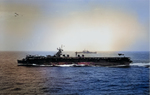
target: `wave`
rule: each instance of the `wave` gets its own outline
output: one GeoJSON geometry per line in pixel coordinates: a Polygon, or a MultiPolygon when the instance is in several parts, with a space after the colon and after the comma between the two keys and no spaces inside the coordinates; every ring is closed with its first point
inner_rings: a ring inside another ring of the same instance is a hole
{"type": "MultiPolygon", "coordinates": [[[[28,65],[27,64],[18,64],[18,66],[40,66],[40,67],[90,67],[88,65],[85,65],[85,64],[63,64],[63,65],[37,65],[37,64],[28,64],[28,65]]],[[[129,66],[127,66],[128,67],[130,66],[130,67],[147,67],[147,68],[150,68],[150,63],[131,63],[129,66]]],[[[126,67],[126,65],[117,65],[117,66],[106,66],[106,67],[126,67]]],[[[99,67],[99,66],[91,66],[91,67],[99,67]]],[[[101,67],[101,66],[100,67],[101,67]]]]}
{"type": "Polygon", "coordinates": [[[134,66],[143,67],[149,67],[150,69],[150,63],[131,63],[130,66],[134,66]]]}
{"type": "Polygon", "coordinates": [[[18,66],[35,66],[36,68],[36,66],[40,67],[38,66],[43,67],[87,67],[87,65],[83,64],[70,64],[56,65],[46,65],[42,64],[44,65],[32,64],[18,64],[18,66]]]}

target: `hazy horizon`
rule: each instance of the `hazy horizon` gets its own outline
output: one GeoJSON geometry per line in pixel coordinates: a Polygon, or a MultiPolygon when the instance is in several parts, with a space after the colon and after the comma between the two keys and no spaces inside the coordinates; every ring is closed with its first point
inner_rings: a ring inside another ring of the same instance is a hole
{"type": "Polygon", "coordinates": [[[85,49],[91,51],[149,51],[149,0],[35,0],[0,0],[0,51],[57,51],[56,47],[57,48],[62,45],[66,46],[62,49],[69,51],[81,51],[85,49]]]}

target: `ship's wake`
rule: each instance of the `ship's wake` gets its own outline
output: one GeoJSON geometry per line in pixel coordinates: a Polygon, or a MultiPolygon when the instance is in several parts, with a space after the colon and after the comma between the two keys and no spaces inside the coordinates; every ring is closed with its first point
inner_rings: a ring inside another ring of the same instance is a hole
{"type": "MultiPolygon", "coordinates": [[[[83,64],[69,64],[55,65],[49,65],[41,64],[43,65],[35,64],[20,64],[22,63],[18,64],[18,66],[34,66],[47,67],[102,67],[100,66],[91,65],[83,64]]],[[[126,66],[127,65],[123,65],[109,66],[105,66],[108,67],[145,67],[150,68],[150,63],[131,63],[130,65],[126,66]]]]}
{"type": "Polygon", "coordinates": [[[130,66],[135,66],[142,67],[146,67],[150,68],[150,63],[131,63],[130,66]]]}

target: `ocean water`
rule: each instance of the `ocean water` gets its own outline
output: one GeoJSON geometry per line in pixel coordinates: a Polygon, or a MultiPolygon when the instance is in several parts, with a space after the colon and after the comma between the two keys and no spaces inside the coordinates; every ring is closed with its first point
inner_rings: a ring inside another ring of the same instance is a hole
{"type": "MultiPolygon", "coordinates": [[[[120,53],[124,53],[126,57],[131,57],[132,62],[133,61],[134,62],[129,65],[131,66],[127,68],[93,67],[35,67],[17,66],[17,59],[21,59],[25,57],[27,54],[46,55],[50,54],[54,54],[56,52],[0,52],[0,95],[149,95],[149,72],[150,68],[148,67],[150,64],[149,56],[149,52],[119,52],[120,53]]],[[[112,56],[116,57],[118,52],[99,52],[96,55],[92,54],[87,54],[84,56],[106,56],[104,57],[112,56]]],[[[70,54],[70,56],[75,56],[74,52],[65,52],[66,54],[70,54]]]]}

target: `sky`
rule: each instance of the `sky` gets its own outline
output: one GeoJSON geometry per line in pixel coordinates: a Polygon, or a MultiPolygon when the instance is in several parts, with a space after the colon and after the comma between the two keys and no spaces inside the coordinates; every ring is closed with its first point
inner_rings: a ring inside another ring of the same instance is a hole
{"type": "Polygon", "coordinates": [[[0,51],[54,51],[58,46],[59,48],[62,44],[65,51],[81,51],[85,49],[92,51],[149,51],[149,0],[0,0],[0,51]]]}

